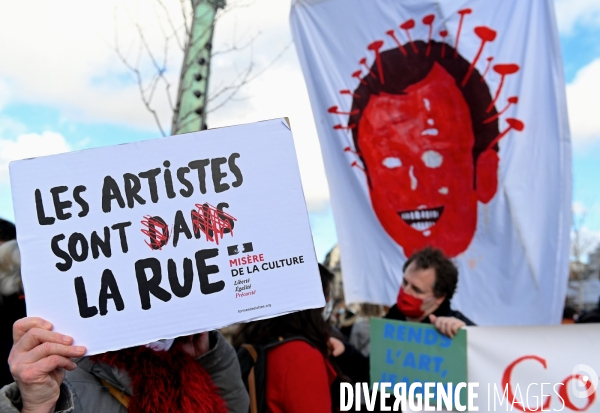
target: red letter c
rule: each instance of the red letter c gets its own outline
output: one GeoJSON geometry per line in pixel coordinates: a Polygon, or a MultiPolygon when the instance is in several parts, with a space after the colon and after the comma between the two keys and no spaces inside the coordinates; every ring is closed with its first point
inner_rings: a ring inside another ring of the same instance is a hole
{"type": "MultiPolygon", "coordinates": [[[[541,363],[546,370],[547,366],[546,360],[540,357],[532,355],[528,355],[519,358],[511,363],[506,369],[503,375],[502,382],[502,388],[507,388],[507,396],[511,405],[515,407],[513,402],[515,398],[510,384],[512,371],[516,365],[523,361],[528,359],[532,359],[537,361],[541,363]]],[[[547,410],[549,409],[551,401],[549,396],[543,406],[539,406],[535,409],[529,408],[525,408],[523,403],[519,402],[522,406],[517,405],[516,407],[520,410],[524,412],[533,412],[540,411],[540,409],[547,410]]]]}

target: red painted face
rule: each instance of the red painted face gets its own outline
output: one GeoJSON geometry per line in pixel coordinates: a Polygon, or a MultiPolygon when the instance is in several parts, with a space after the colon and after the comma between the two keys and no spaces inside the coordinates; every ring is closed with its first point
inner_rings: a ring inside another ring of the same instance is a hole
{"type": "Polygon", "coordinates": [[[475,140],[472,128],[469,107],[451,75],[436,62],[425,79],[408,87],[402,95],[381,94],[372,96],[363,112],[358,128],[358,144],[370,181],[370,194],[374,210],[387,233],[403,248],[406,257],[428,245],[442,249],[448,256],[455,256],[463,252],[471,242],[476,228],[477,218],[477,201],[488,202],[497,190],[497,153],[489,149],[479,156],[476,178],[472,152],[475,140]]]}

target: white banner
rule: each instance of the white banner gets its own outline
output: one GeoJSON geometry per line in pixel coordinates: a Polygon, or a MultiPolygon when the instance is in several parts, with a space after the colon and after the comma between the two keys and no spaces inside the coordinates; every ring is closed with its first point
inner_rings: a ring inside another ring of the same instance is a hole
{"type": "Polygon", "coordinates": [[[269,121],[212,130],[165,138],[12,162],[10,172],[28,315],[41,317],[53,323],[55,330],[71,336],[93,354],[223,327],[230,324],[325,305],[291,131],[283,118],[269,121]]]}
{"type": "Polygon", "coordinates": [[[427,245],[435,246],[454,258],[460,270],[458,291],[452,305],[479,324],[546,324],[560,321],[566,291],[571,197],[570,141],[559,45],[552,0],[295,0],[290,14],[293,33],[308,89],[321,144],[337,228],[347,302],[395,303],[406,257],[427,245]]]}
{"type": "Polygon", "coordinates": [[[600,341],[600,328],[595,324],[545,327],[468,327],[467,335],[468,381],[479,383],[477,403],[480,411],[490,412],[497,411],[555,411],[571,412],[575,411],[600,412],[598,385],[600,370],[600,359],[597,348],[600,341]]]}

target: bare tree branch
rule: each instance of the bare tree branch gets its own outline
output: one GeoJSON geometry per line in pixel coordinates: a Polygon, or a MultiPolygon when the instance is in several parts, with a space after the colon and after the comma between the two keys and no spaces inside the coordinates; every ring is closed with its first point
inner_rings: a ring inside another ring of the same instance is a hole
{"type": "MultiPolygon", "coordinates": [[[[174,24],[170,14],[167,8],[164,4],[162,0],[156,0],[156,1],[161,7],[163,9],[166,16],[167,21],[169,24],[176,39],[177,43],[179,47],[183,52],[184,49],[184,42],[182,42],[177,34],[180,30],[176,28],[174,24]]],[[[184,18],[184,28],[185,26],[186,21],[184,18]]],[[[156,19],[159,21],[160,23],[160,19],[156,19]]],[[[187,34],[187,29],[186,32],[187,34]]]]}
{"type": "MultiPolygon", "coordinates": [[[[238,73],[236,77],[230,85],[223,87],[216,92],[210,94],[206,102],[209,103],[213,101],[223,94],[231,90],[234,90],[234,94],[244,85],[247,83],[254,66],[254,62],[250,62],[244,71],[238,73]],[[241,76],[242,80],[239,80],[241,76]]],[[[215,108],[211,108],[211,112],[217,109],[215,108]]],[[[219,107],[223,106],[219,103],[219,107]]]]}
{"type": "MultiPolygon", "coordinates": [[[[141,51],[143,46],[141,44],[138,53],[137,60],[135,66],[129,63],[128,59],[123,55],[119,47],[118,32],[115,28],[115,45],[114,50],[118,57],[125,66],[127,68],[134,74],[142,101],[147,110],[151,113],[162,135],[166,137],[166,135],[156,111],[151,105],[152,98],[156,87],[156,80],[153,86],[151,81],[150,93],[147,96],[147,91],[144,84],[141,72],[139,69],[139,64],[141,57],[141,51]]],[[[115,21],[117,18],[115,13],[115,15],[115,21]]]]}
{"type": "MultiPolygon", "coordinates": [[[[186,14],[186,0],[180,0],[180,9],[181,11],[184,24],[185,32],[185,39],[186,39],[185,43],[186,47],[191,37],[191,32],[192,28],[191,26],[193,19],[193,15],[191,19],[190,18],[188,14],[186,14]]],[[[194,8],[193,6],[192,11],[192,13],[194,8]]]]}
{"type": "Polygon", "coordinates": [[[171,84],[165,75],[167,69],[168,49],[169,51],[168,42],[168,38],[164,43],[163,60],[162,64],[159,64],[148,44],[141,28],[139,25],[136,25],[138,32],[140,40],[146,51],[156,71],[156,73],[164,83],[167,93],[167,100],[172,111],[175,108],[173,103],[170,91],[171,87],[171,84]]]}
{"type": "MultiPolygon", "coordinates": [[[[205,57],[208,63],[214,57],[237,53],[250,48],[259,36],[260,32],[250,36],[243,35],[244,41],[239,42],[234,30],[232,44],[225,44],[223,48],[215,52],[208,48],[195,48],[191,53],[194,19],[208,19],[215,10],[208,7],[201,10],[196,8],[209,0],[179,0],[180,19],[168,5],[168,0],[154,0],[153,11],[163,39],[162,49],[157,50],[139,21],[134,18],[130,10],[125,7],[129,21],[136,32],[136,37],[124,50],[119,42],[116,23],[113,49],[118,58],[133,76],[143,104],[153,117],[161,135],[166,136],[165,129],[160,120],[154,99],[159,99],[157,92],[163,89],[170,109],[173,113],[172,131],[175,132],[191,122],[198,121],[198,115],[202,120],[210,112],[214,112],[233,100],[244,86],[262,74],[279,60],[291,45],[287,44],[267,65],[258,71],[252,57],[244,69],[236,72],[235,76],[212,90],[203,99],[203,112],[193,109],[188,109],[188,113],[178,114],[181,109],[179,102],[184,93],[193,87],[196,83],[185,84],[189,78],[188,74],[201,57],[205,57]],[[173,46],[184,52],[179,74],[179,87],[174,91],[173,82],[168,75],[172,70],[169,59],[173,46]],[[209,103],[213,106],[208,110],[209,103]],[[193,56],[187,55],[194,52],[193,56]]],[[[252,7],[256,0],[228,0],[226,7],[217,9],[211,24],[206,25],[200,33],[195,33],[196,39],[206,39],[214,31],[215,23],[232,10],[238,8],[252,7]]],[[[117,21],[117,14],[115,9],[115,24],[117,21]]]]}
{"type": "Polygon", "coordinates": [[[277,54],[273,60],[257,73],[247,81],[251,81],[255,79],[261,75],[267,70],[275,64],[285,53],[291,46],[294,43],[291,39],[286,46],[277,54]]]}
{"type": "Polygon", "coordinates": [[[573,211],[572,216],[572,224],[571,231],[572,235],[571,250],[571,254],[575,262],[579,263],[583,262],[584,254],[590,250],[599,241],[594,237],[585,233],[585,225],[587,218],[587,211],[582,211],[579,215],[573,211]]]}
{"type": "Polygon", "coordinates": [[[215,106],[210,108],[206,113],[212,113],[219,109],[232,100],[242,87],[257,78],[276,63],[292,45],[292,41],[290,41],[269,63],[258,72],[251,77],[251,73],[254,67],[254,64],[252,60],[246,69],[242,73],[243,77],[242,80],[236,83],[240,76],[239,74],[231,85],[221,88],[216,93],[211,93],[207,100],[207,104],[213,101],[225,93],[230,92],[225,99],[215,106]]]}
{"type": "Polygon", "coordinates": [[[222,54],[226,54],[228,53],[241,51],[246,49],[253,44],[256,39],[260,36],[261,32],[258,32],[253,36],[245,43],[241,45],[239,45],[236,43],[229,47],[218,51],[212,52],[211,57],[215,58],[214,57],[222,54]]]}

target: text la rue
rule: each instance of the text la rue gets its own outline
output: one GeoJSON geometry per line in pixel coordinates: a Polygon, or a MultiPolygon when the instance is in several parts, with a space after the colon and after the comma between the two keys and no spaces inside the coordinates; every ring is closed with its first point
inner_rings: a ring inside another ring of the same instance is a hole
{"type": "Polygon", "coordinates": [[[454,388],[452,383],[447,384],[431,382],[415,382],[410,385],[407,393],[407,384],[403,382],[394,384],[374,382],[371,391],[368,383],[356,383],[354,387],[349,383],[340,383],[340,411],[350,411],[353,407],[360,412],[362,403],[361,399],[364,397],[364,404],[367,411],[375,411],[377,398],[379,395],[380,411],[406,411],[408,407],[412,411],[441,411],[443,407],[447,410],[466,411],[479,411],[478,407],[474,405],[474,400],[479,397],[474,388],[479,387],[479,383],[472,383],[458,382],[454,388]],[[461,391],[467,392],[468,405],[462,405],[460,399],[461,391]],[[434,397],[438,402],[432,404],[434,397]],[[389,405],[393,400],[393,406],[389,405]]]}

